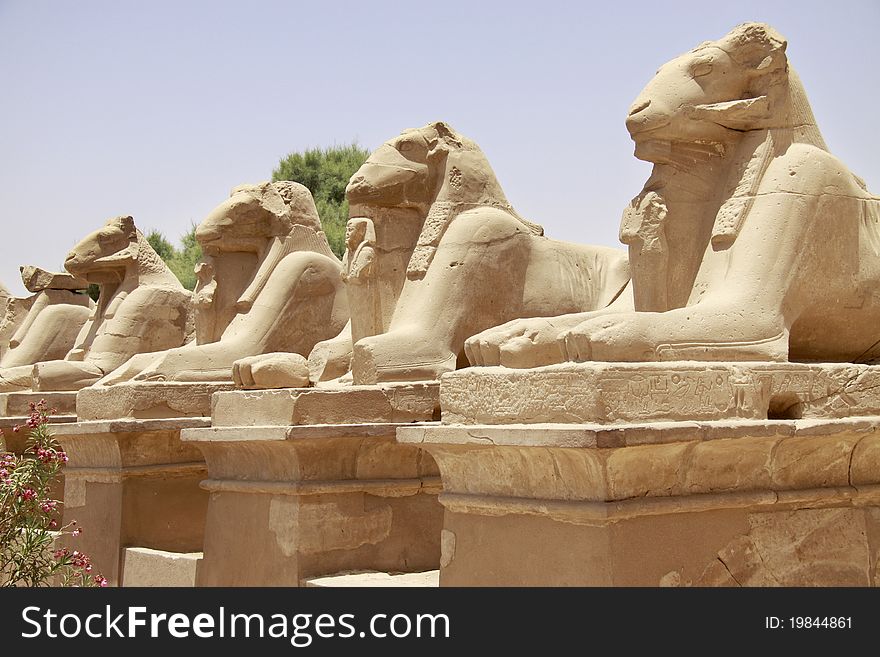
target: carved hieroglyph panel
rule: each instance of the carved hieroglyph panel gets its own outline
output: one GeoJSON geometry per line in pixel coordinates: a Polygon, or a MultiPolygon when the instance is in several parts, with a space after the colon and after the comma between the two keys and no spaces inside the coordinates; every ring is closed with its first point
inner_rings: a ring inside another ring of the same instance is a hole
{"type": "Polygon", "coordinates": [[[751,363],[700,363],[687,361],[672,363],[649,363],[629,364],[585,363],[557,365],[527,370],[500,368],[473,368],[445,375],[440,389],[444,423],[493,423],[592,422],[607,423],[675,420],[714,420],[732,418],[764,419],[827,418],[873,415],[880,413],[880,366],[843,364],[751,363]]]}

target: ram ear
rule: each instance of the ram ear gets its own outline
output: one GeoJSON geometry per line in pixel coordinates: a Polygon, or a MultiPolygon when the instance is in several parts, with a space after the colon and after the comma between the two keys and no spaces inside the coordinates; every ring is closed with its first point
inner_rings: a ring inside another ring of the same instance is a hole
{"type": "Polygon", "coordinates": [[[694,106],[689,109],[688,114],[689,118],[711,121],[724,127],[736,130],[746,130],[759,128],[767,122],[771,117],[770,101],[768,96],[758,96],[760,97],[694,106]]]}

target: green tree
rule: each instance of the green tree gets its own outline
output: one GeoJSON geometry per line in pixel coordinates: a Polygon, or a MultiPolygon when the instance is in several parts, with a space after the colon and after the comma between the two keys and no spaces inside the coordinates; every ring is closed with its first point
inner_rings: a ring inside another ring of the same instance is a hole
{"type": "Polygon", "coordinates": [[[307,187],[313,195],[323,228],[333,252],[341,258],[345,250],[345,228],[348,218],[348,204],[345,198],[345,189],[351,177],[369,156],[369,151],[360,147],[355,141],[348,145],[309,149],[302,153],[294,152],[281,159],[272,174],[272,181],[287,180],[295,181],[307,187]]]}
{"type": "Polygon", "coordinates": [[[202,250],[195,236],[196,224],[192,221],[190,228],[180,239],[180,248],[174,247],[159,230],[151,229],[146,237],[148,242],[180,281],[186,289],[193,290],[196,284],[195,267],[202,257],[202,250]]]}

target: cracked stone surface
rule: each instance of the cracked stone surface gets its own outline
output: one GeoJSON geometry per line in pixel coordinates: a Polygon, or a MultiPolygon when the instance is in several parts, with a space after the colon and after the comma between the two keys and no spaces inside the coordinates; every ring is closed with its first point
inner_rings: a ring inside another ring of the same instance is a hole
{"type": "Polygon", "coordinates": [[[524,370],[499,367],[466,369],[445,375],[442,380],[441,399],[443,422],[451,424],[576,423],[593,422],[607,424],[684,420],[829,418],[879,415],[880,411],[880,366],[843,363],[819,364],[785,363],[706,363],[684,361],[667,363],[569,363],[524,370]]]}

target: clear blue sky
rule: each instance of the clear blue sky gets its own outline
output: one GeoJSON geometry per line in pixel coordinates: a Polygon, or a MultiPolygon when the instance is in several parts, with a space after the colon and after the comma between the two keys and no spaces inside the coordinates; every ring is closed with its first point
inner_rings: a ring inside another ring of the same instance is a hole
{"type": "Polygon", "coordinates": [[[225,197],[234,185],[268,179],[279,158],[291,151],[357,140],[371,150],[404,129],[442,118],[483,147],[509,199],[521,214],[544,225],[549,236],[579,242],[616,245],[621,209],[641,188],[650,166],[634,159],[624,120],[628,106],[661,63],[748,20],[768,21],[788,39],[790,60],[801,76],[830,149],[880,193],[880,137],[878,131],[880,40],[880,2],[873,0],[625,2],[496,2],[445,0],[441,3],[368,1],[80,1],[0,0],[0,282],[21,294],[18,264],[59,268],[69,247],[115,214],[132,214],[140,229],[158,228],[174,241],[225,197]]]}

